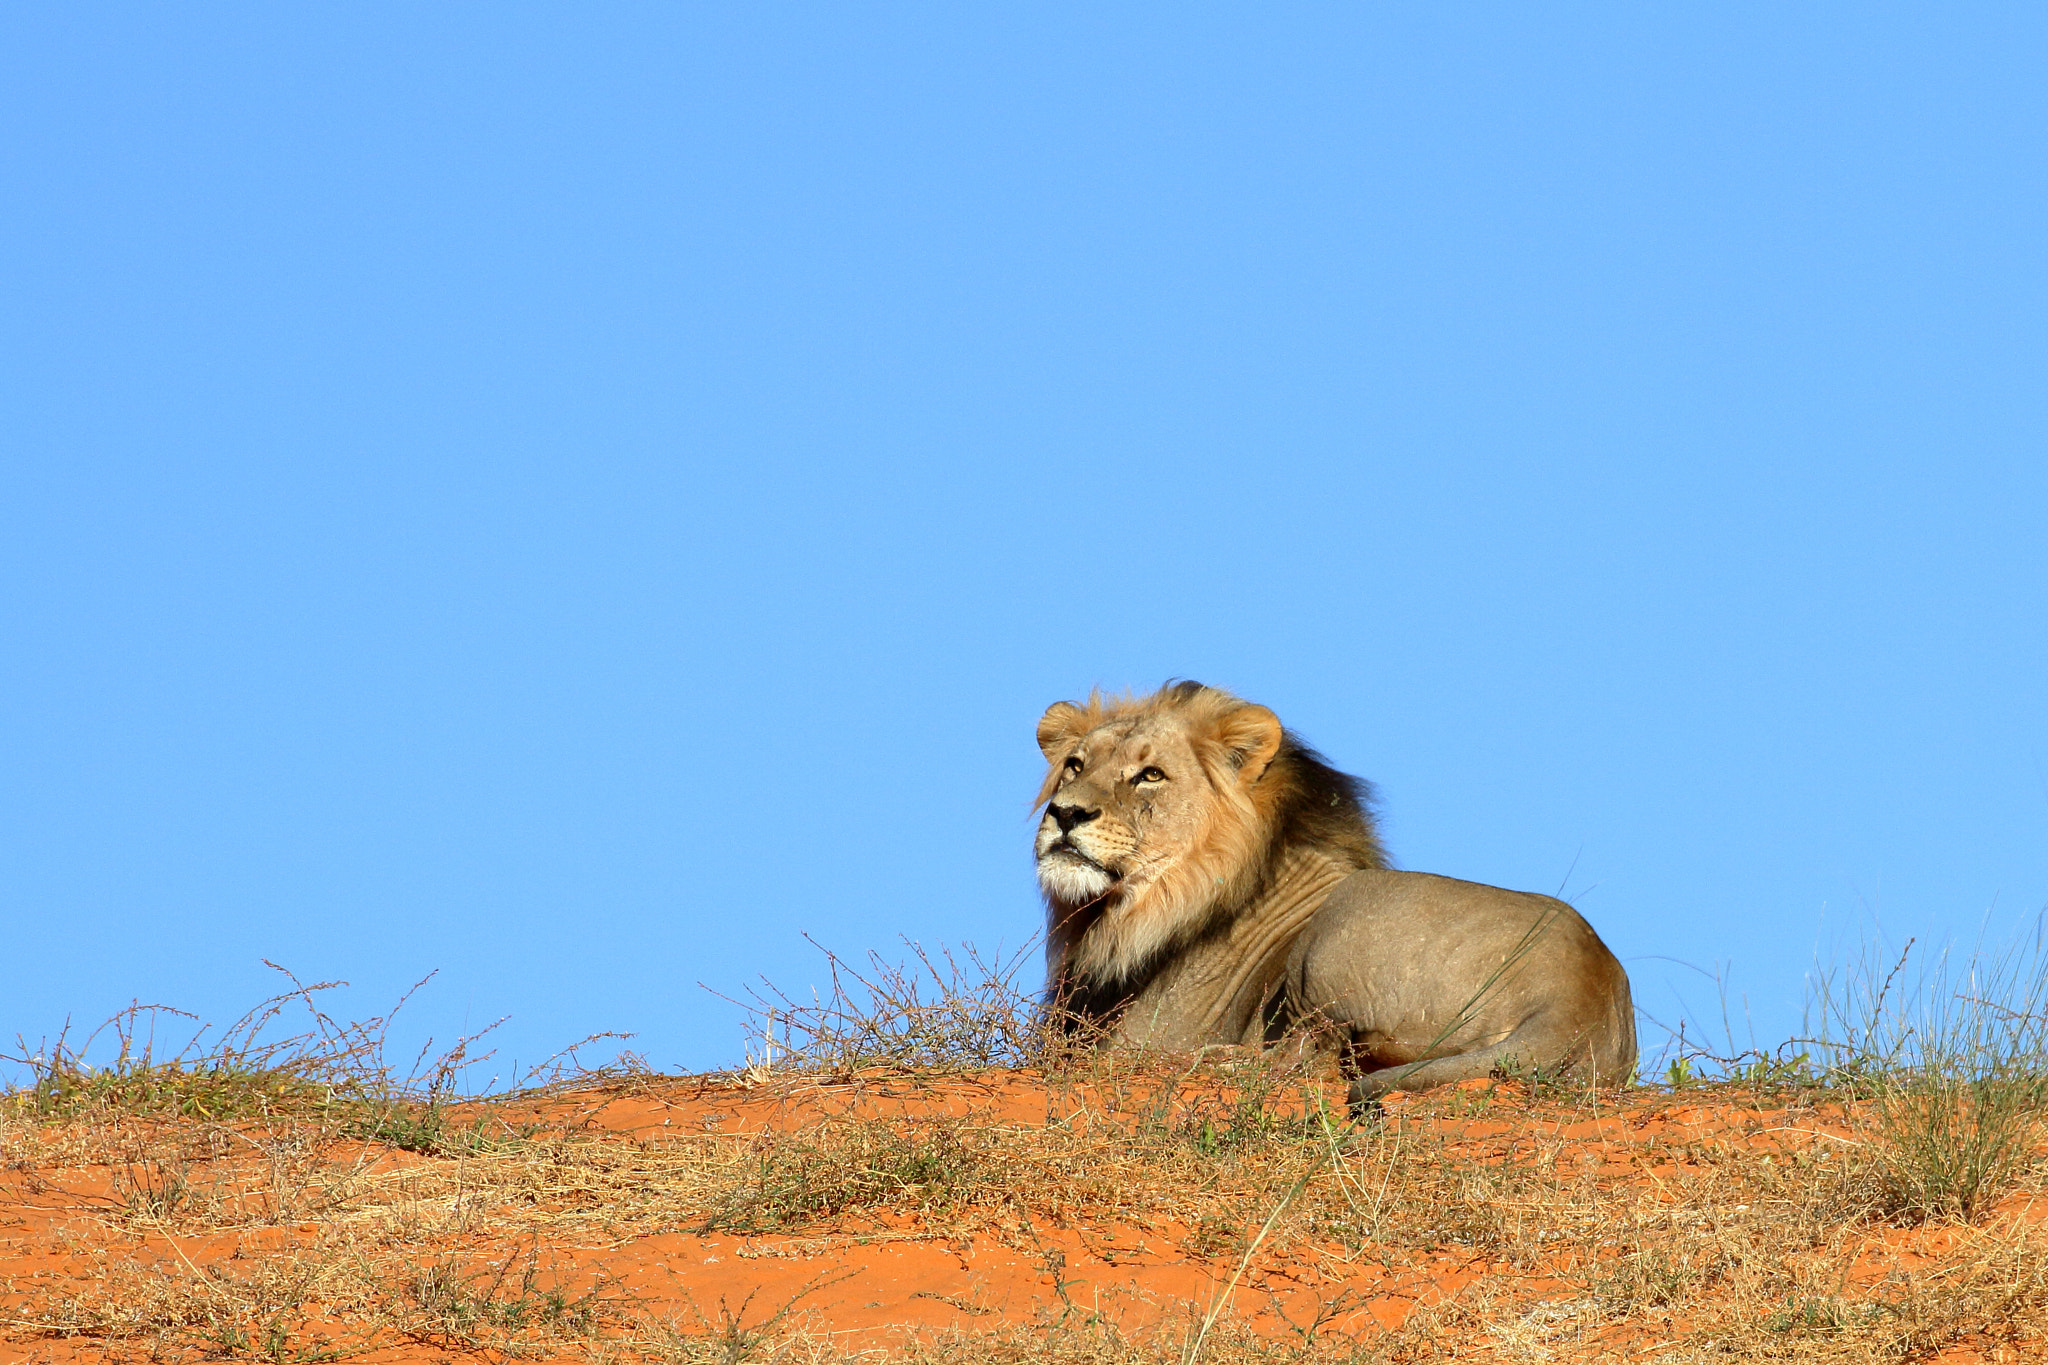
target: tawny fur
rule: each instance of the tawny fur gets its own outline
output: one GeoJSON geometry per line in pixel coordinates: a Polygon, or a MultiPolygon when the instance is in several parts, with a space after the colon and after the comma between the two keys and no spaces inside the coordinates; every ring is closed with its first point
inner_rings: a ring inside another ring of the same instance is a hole
{"type": "Polygon", "coordinates": [[[1049,765],[1035,847],[1047,908],[1048,1003],[1054,1019],[1105,1030],[1110,1041],[1180,1048],[1272,1042],[1290,1030],[1312,1029],[1338,1045],[1358,1098],[1476,1076],[1509,1064],[1620,1077],[1635,1065],[1634,1026],[1625,972],[1574,909],[1554,899],[1388,869],[1370,816],[1371,787],[1332,768],[1266,709],[1196,683],[1177,683],[1145,698],[1090,696],[1085,703],[1054,703],[1039,722],[1037,738],[1049,765]]]}
{"type": "Polygon", "coordinates": [[[1038,721],[1038,745],[1050,764],[1037,803],[1048,808],[1038,832],[1038,879],[1047,896],[1047,956],[1054,989],[1078,1001],[1140,986],[1170,955],[1251,911],[1297,849],[1309,849],[1340,872],[1387,866],[1371,822],[1369,785],[1338,773],[1266,709],[1201,684],[1175,684],[1144,698],[1091,694],[1084,705],[1058,701],[1038,721]],[[1099,813],[1068,837],[1103,870],[1101,875],[1059,853],[1053,807],[1073,799],[1099,813]],[[1151,798],[1129,779],[1158,762],[1175,800],[1151,798]],[[1069,758],[1082,761],[1081,772],[1069,772],[1069,758]]]}
{"type": "Polygon", "coordinates": [[[1057,703],[1041,719],[1037,738],[1050,766],[1036,803],[1044,808],[1077,795],[1098,812],[1079,837],[1113,876],[1094,896],[1072,894],[1089,883],[1045,862],[1046,847],[1058,831],[1050,810],[1040,823],[1040,875],[1049,902],[1048,950],[1051,972],[1086,994],[1138,982],[1158,966],[1162,957],[1247,912],[1296,849],[1309,848],[1345,871],[1386,866],[1369,811],[1370,786],[1333,770],[1268,710],[1201,684],[1177,683],[1144,698],[1091,694],[1085,704],[1057,703]],[[1128,780],[1156,759],[1174,769],[1168,779],[1189,796],[1163,812],[1128,780]],[[1068,774],[1066,762],[1077,755],[1087,761],[1082,773],[1068,774]]]}

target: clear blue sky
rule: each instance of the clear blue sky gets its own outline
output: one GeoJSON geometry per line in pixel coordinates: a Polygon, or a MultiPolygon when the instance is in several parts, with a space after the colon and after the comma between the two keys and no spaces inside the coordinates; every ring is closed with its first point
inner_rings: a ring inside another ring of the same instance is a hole
{"type": "Polygon", "coordinates": [[[2048,879],[2048,10],[1981,6],[830,6],[15,6],[0,21],[0,923],[0,1037],[37,1037],[141,997],[224,1019],[269,990],[261,957],[355,984],[346,1006],[371,1013],[435,967],[408,1038],[508,1014],[506,1061],[619,1028],[661,1066],[714,1067],[740,1054],[736,1011],[697,988],[815,976],[803,930],[836,947],[1025,939],[1040,918],[1028,857],[1036,716],[1051,700],[1189,675],[1259,700],[1383,794],[1387,842],[1402,866],[1572,895],[1626,961],[1651,1012],[1717,1014],[1712,986],[1669,959],[1728,970],[1764,1036],[1792,1030],[1812,953],[1874,911],[1895,936],[2030,925],[2048,879]]]}

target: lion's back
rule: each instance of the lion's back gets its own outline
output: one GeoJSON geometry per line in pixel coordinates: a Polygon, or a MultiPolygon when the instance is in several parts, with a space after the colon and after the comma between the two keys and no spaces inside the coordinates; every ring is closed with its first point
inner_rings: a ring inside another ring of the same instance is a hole
{"type": "Polygon", "coordinates": [[[1337,1012],[1352,1019],[1443,1019],[1475,1011],[1508,1019],[1538,999],[1585,1016],[1584,1025],[1634,1038],[1626,971],[1581,914],[1561,899],[1424,873],[1373,869],[1355,872],[1336,885],[1293,945],[1284,974],[1290,994],[1303,1011],[1337,1012]]]}

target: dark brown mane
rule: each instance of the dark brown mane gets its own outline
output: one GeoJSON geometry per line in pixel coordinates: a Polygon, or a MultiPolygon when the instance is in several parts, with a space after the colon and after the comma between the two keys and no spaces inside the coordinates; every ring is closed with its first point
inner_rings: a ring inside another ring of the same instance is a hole
{"type": "Polygon", "coordinates": [[[1268,773],[1281,768],[1283,798],[1275,824],[1276,830],[1268,856],[1272,860],[1297,847],[1310,846],[1347,858],[1359,869],[1388,867],[1372,816],[1377,794],[1370,782],[1334,769],[1322,755],[1289,729],[1268,773]]]}

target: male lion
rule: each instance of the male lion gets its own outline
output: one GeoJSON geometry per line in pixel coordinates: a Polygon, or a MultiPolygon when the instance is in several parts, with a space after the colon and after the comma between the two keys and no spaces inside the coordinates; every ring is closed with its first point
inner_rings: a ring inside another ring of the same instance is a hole
{"type": "Polygon", "coordinates": [[[1144,699],[1054,703],[1039,721],[1036,738],[1051,766],[1038,800],[1045,808],[1035,839],[1038,877],[1048,902],[1048,1003],[1057,1019],[1105,1029],[1109,1039],[1183,1051],[1213,1044],[1263,1045],[1300,1029],[1334,1034],[1356,1107],[1388,1093],[1484,1076],[1504,1064],[1623,1080],[1636,1064],[1633,1012],[1625,971],[1582,917],[1560,899],[1388,868],[1369,813],[1370,786],[1334,770],[1265,708],[1197,683],[1180,682],[1144,699]]]}

